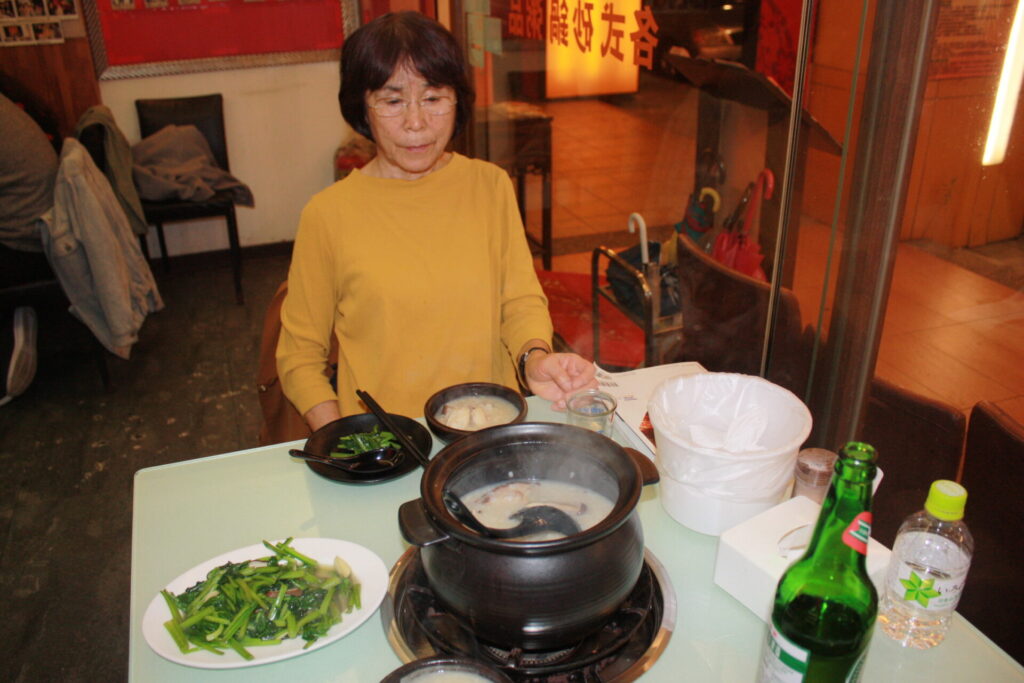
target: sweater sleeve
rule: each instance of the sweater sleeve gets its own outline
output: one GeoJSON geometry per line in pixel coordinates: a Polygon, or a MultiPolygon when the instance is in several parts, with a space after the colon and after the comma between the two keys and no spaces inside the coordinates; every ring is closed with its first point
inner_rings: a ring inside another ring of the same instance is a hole
{"type": "Polygon", "coordinates": [[[285,394],[303,416],[318,403],[338,399],[328,380],[327,364],[335,312],[335,303],[338,297],[328,236],[323,215],[313,201],[303,211],[293,250],[292,261],[288,276],[288,292],[281,309],[281,331],[276,353],[278,374],[285,394]]]}
{"type": "Polygon", "coordinates": [[[502,341],[513,358],[527,341],[537,338],[551,344],[553,327],[548,309],[548,303],[537,278],[525,232],[519,212],[510,178],[502,171],[497,191],[504,214],[504,254],[502,292],[502,320],[501,329],[502,341]]]}

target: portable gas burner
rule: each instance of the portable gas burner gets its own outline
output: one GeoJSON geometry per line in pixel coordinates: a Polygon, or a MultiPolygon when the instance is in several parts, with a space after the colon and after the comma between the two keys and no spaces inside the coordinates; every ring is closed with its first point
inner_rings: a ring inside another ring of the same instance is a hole
{"type": "Polygon", "coordinates": [[[468,657],[497,668],[518,683],[623,683],[634,680],[650,668],[666,647],[674,627],[676,616],[676,597],[664,568],[649,550],[645,550],[643,569],[634,589],[619,608],[600,629],[570,647],[547,651],[526,651],[516,648],[506,649],[481,641],[441,603],[430,588],[417,547],[406,551],[391,570],[389,588],[381,608],[382,622],[389,642],[403,662],[440,655],[468,657]]]}

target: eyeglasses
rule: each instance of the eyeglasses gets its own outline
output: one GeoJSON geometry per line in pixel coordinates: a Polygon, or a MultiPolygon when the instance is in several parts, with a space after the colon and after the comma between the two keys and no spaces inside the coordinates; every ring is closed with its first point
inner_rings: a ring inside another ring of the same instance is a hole
{"type": "MultiPolygon", "coordinates": [[[[447,95],[430,95],[418,100],[420,110],[428,115],[437,116],[447,115],[453,111],[455,104],[455,98],[447,95]]],[[[384,97],[367,105],[382,117],[396,117],[402,115],[408,110],[411,100],[399,97],[384,97]]]]}

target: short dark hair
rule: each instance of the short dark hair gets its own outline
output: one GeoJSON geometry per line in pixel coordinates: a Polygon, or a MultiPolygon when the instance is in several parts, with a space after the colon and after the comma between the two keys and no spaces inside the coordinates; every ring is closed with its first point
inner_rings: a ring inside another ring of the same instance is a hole
{"type": "Polygon", "coordinates": [[[354,130],[372,140],[373,136],[367,119],[366,94],[382,88],[398,67],[407,62],[431,85],[453,87],[457,100],[453,139],[461,132],[470,119],[475,96],[462,52],[453,35],[438,22],[418,12],[405,11],[383,15],[362,26],[344,41],[341,56],[341,84],[338,97],[343,117],[354,130]]]}

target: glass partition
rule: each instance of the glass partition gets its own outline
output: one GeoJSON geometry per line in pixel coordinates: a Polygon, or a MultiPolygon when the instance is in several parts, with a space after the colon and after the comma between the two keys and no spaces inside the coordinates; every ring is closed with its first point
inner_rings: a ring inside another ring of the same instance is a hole
{"type": "MultiPolygon", "coordinates": [[[[757,372],[790,388],[810,405],[816,421],[815,445],[832,446],[862,433],[866,406],[880,382],[966,413],[978,400],[992,400],[1024,422],[1024,366],[1019,362],[1024,336],[1023,194],[1013,190],[1024,172],[1019,112],[1007,103],[1015,126],[1000,164],[981,164],[1016,3],[1005,0],[742,2],[654,0],[648,5],[526,0],[477,4],[460,0],[450,4],[450,24],[466,47],[478,84],[480,115],[463,144],[467,153],[506,165],[519,186],[521,207],[543,270],[591,275],[593,249],[601,244],[620,252],[639,245],[639,235],[627,229],[631,214],[642,215],[647,236],[678,269],[668,286],[680,294],[681,328],[668,328],[656,361],[698,360],[711,370],[757,372]],[[603,61],[635,66],[635,84],[594,86],[603,61]],[[549,91],[560,62],[554,49],[574,51],[568,73],[581,92],[549,91]],[[715,242],[740,242],[740,264],[725,268],[715,242]]],[[[625,316],[642,324],[643,309],[625,316]]],[[[623,365],[647,362],[642,353],[623,365]]]]}

